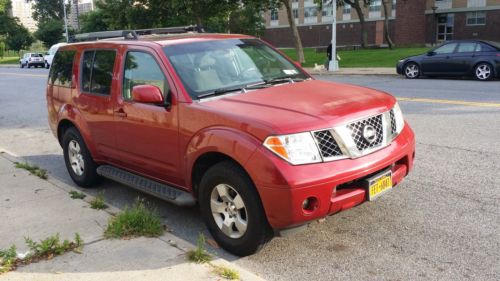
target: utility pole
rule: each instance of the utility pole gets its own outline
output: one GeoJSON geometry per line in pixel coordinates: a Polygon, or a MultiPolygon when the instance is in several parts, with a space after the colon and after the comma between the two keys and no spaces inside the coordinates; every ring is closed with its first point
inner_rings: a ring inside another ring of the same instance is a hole
{"type": "Polygon", "coordinates": [[[66,40],[67,44],[69,42],[69,38],[67,22],[66,8],[65,1],[63,0],[62,1],[64,16],[65,33],[66,40]]]}
{"type": "Polygon", "coordinates": [[[332,0],[332,12],[333,16],[332,29],[332,42],[331,40],[332,48],[331,59],[329,63],[329,67],[328,70],[331,71],[337,71],[339,68],[337,59],[336,46],[336,28],[337,20],[336,22],[337,9],[337,5],[336,0],[332,0]]]}

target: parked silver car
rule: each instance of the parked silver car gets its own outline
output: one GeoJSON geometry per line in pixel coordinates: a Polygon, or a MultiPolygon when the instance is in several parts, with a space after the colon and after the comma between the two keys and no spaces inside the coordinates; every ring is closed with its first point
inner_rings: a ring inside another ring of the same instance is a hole
{"type": "Polygon", "coordinates": [[[43,54],[39,53],[25,53],[21,59],[20,60],[20,67],[22,68],[26,67],[31,68],[32,66],[37,67],[44,67],[45,64],[43,54]]]}

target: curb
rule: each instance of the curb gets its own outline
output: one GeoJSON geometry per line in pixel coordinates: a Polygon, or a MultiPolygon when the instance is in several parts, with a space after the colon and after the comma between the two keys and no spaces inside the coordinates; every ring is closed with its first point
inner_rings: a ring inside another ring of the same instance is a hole
{"type": "Polygon", "coordinates": [[[0,68],[20,68],[18,64],[0,64],[0,68]]]}
{"type": "Polygon", "coordinates": [[[350,75],[376,76],[398,76],[395,70],[388,70],[384,68],[379,69],[373,68],[342,68],[337,71],[333,72],[328,72],[330,71],[324,70],[318,71],[311,68],[304,68],[309,74],[314,75],[318,75],[333,76],[337,75],[341,76],[350,75]]]}
{"type": "MultiPolygon", "coordinates": [[[[213,264],[219,266],[223,266],[237,271],[240,275],[240,280],[251,281],[265,281],[265,279],[250,271],[241,267],[238,265],[228,260],[216,255],[211,251],[208,252],[214,257],[213,264]]],[[[181,237],[175,235],[168,231],[167,231],[162,235],[155,238],[169,245],[170,246],[178,249],[185,253],[191,250],[195,250],[196,246],[185,240],[181,237]]],[[[46,181],[55,187],[61,189],[66,192],[74,191],[76,190],[80,192],[85,191],[85,189],[76,188],[65,183],[50,175],[46,181]]],[[[14,165],[14,162],[18,162],[22,163],[25,162],[33,164],[35,163],[30,162],[19,156],[0,147],[0,156],[10,162],[14,165]]],[[[101,210],[107,213],[111,216],[115,216],[123,210],[108,204],[108,208],[101,210]]],[[[86,197],[82,200],[89,204],[95,197],[90,194],[85,193],[86,197]]]]}

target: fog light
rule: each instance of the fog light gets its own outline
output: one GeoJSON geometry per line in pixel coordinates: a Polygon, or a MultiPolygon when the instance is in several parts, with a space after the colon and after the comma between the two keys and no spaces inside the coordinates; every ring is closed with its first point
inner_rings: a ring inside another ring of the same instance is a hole
{"type": "Polygon", "coordinates": [[[318,207],[318,199],[315,197],[308,197],[303,201],[302,206],[303,210],[307,213],[309,213],[315,211],[318,207]]]}

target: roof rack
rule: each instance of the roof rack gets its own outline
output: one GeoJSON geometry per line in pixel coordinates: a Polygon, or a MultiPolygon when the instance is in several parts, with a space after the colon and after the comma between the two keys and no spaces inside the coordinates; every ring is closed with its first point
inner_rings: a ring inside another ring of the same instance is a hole
{"type": "Polygon", "coordinates": [[[124,30],[106,31],[86,33],[78,34],[71,36],[69,41],[72,43],[77,42],[95,41],[105,39],[118,38],[122,38],[126,40],[135,40],[139,39],[139,36],[158,34],[180,34],[184,33],[193,32],[203,33],[205,31],[202,27],[195,25],[190,25],[188,26],[173,27],[161,28],[145,29],[131,30],[124,30]]]}

